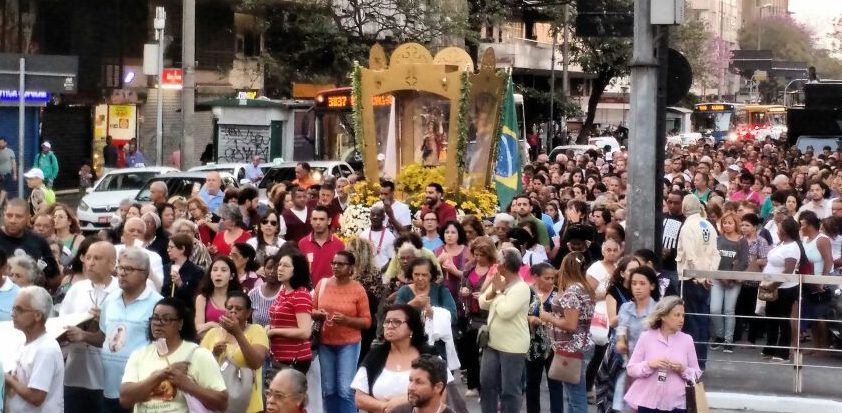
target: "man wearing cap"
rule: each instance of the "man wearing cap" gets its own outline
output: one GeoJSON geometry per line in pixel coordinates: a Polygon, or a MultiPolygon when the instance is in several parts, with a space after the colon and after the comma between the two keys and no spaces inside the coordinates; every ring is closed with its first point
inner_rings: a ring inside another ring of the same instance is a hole
{"type": "Polygon", "coordinates": [[[30,188],[31,192],[29,200],[30,210],[31,213],[36,214],[46,207],[55,203],[55,193],[45,185],[45,175],[43,171],[37,167],[31,169],[24,174],[28,188],[30,188]]]}
{"type": "Polygon", "coordinates": [[[44,141],[41,145],[41,150],[35,157],[32,169],[37,168],[42,171],[42,179],[48,188],[52,188],[54,181],[58,174],[59,168],[57,159],[54,153],[51,149],[51,143],[48,141],[44,141]]]}

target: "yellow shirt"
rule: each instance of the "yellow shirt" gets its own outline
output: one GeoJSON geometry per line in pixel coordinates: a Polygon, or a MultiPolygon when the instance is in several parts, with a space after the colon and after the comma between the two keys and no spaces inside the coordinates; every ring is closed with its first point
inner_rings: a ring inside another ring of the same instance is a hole
{"type": "Polygon", "coordinates": [[[528,352],[530,340],[530,334],[527,319],[530,300],[530,286],[525,282],[519,279],[489,301],[486,297],[494,286],[491,283],[479,297],[478,301],[480,308],[489,311],[489,347],[502,352],[524,354],[528,352]]]}
{"type": "MultiPolygon", "coordinates": [[[[263,411],[263,393],[262,389],[263,381],[262,367],[255,371],[253,388],[251,398],[246,413],[253,413],[263,411]]],[[[261,346],[267,349],[269,348],[269,340],[265,329],[259,325],[249,324],[245,329],[244,333],[249,343],[255,346],[261,346]]],[[[219,364],[226,359],[230,359],[237,367],[246,367],[247,363],[240,347],[236,342],[228,342],[226,354],[220,357],[219,364]]],[[[226,339],[228,334],[223,328],[218,327],[209,331],[204,337],[201,343],[202,347],[206,348],[212,351],[215,344],[226,339]]]]}
{"type": "MultiPolygon", "coordinates": [[[[219,366],[214,359],[212,353],[203,348],[197,348],[191,359],[191,351],[198,345],[186,341],[181,344],[177,350],[165,358],[159,356],[153,343],[134,351],[128,359],[122,383],[134,383],[144,380],[156,371],[165,368],[171,363],[190,361],[187,373],[197,384],[204,388],[223,392],[226,388],[219,366]]],[[[137,413],[188,413],[187,403],[182,393],[176,389],[166,380],[153,391],[148,401],[136,404],[133,410],[137,413]]]]}

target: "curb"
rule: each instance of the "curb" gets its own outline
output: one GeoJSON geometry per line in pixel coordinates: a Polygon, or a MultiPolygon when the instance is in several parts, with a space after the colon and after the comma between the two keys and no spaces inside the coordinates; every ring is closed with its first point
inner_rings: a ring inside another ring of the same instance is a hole
{"type": "Polygon", "coordinates": [[[842,412],[842,402],[825,399],[817,399],[802,397],[784,397],[772,395],[755,395],[735,393],[713,392],[706,392],[710,408],[740,411],[777,413],[804,413],[827,412],[842,412]]]}

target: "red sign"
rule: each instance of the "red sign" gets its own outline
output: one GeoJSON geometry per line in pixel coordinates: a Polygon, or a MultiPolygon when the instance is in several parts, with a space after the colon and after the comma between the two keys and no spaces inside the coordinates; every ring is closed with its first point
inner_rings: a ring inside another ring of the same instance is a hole
{"type": "Polygon", "coordinates": [[[162,86],[165,88],[181,88],[183,84],[182,69],[176,68],[164,68],[162,75],[162,86]]]}

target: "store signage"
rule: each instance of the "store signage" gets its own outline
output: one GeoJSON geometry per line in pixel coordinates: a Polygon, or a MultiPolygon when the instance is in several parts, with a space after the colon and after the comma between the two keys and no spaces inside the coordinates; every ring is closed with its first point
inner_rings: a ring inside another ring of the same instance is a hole
{"type": "Polygon", "coordinates": [[[163,68],[161,83],[162,81],[162,87],[166,89],[181,89],[183,84],[182,69],[174,68],[163,68]]]}
{"type": "MultiPolygon", "coordinates": [[[[50,99],[50,93],[45,91],[25,91],[24,98],[25,103],[48,103],[50,99]]],[[[5,102],[19,102],[19,91],[15,90],[0,90],[0,101],[5,102]]]]}

